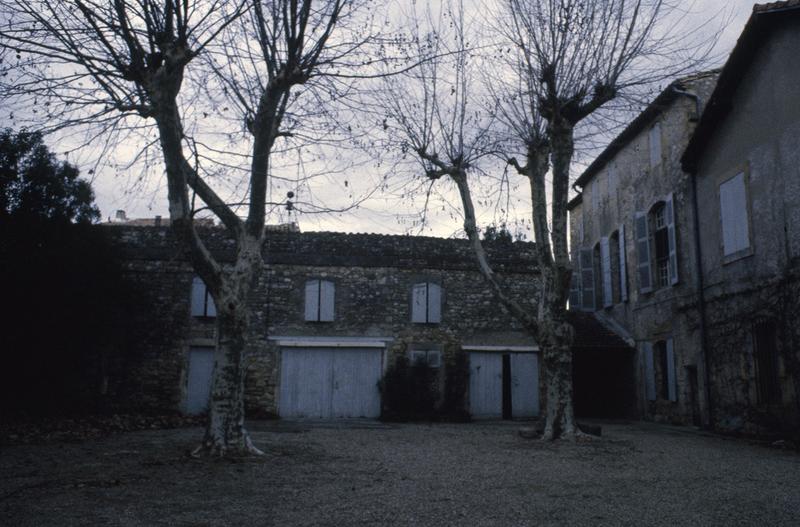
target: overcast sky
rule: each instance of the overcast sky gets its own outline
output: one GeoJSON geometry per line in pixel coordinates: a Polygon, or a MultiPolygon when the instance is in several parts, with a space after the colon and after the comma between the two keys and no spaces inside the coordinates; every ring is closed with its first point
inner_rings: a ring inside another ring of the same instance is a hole
{"type": "MultiPolygon", "coordinates": [[[[282,208],[276,208],[267,222],[276,223],[291,220],[299,222],[303,231],[325,230],[395,234],[409,233],[450,237],[461,233],[461,220],[457,208],[448,203],[448,198],[438,199],[437,194],[447,194],[447,185],[440,181],[434,188],[424,226],[420,222],[425,196],[423,191],[408,195],[396,189],[385,194],[376,193],[356,210],[342,213],[314,214],[294,214],[290,218],[282,208]]],[[[143,186],[136,183],[136,174],[121,174],[108,168],[100,168],[92,177],[97,199],[105,222],[117,209],[125,210],[129,218],[152,217],[156,215],[168,216],[165,183],[154,177],[143,186]]],[[[754,2],[739,0],[697,0],[693,23],[719,15],[722,8],[731,19],[720,40],[717,50],[724,58],[730,52],[750,14],[754,2]]],[[[524,219],[530,216],[525,190],[527,185],[511,180],[512,199],[499,202],[492,195],[478,196],[481,224],[507,220],[525,233],[524,219]],[[518,183],[520,192],[512,192],[518,183]]],[[[353,169],[353,174],[341,173],[335,175],[335,185],[331,185],[332,178],[318,180],[318,184],[330,191],[358,195],[367,192],[367,188],[359,188],[357,181],[373,181],[375,174],[363,174],[374,169],[367,167],[353,169]]],[[[275,183],[272,190],[272,201],[283,201],[287,188],[291,190],[291,182],[284,184],[275,183]]],[[[312,189],[301,188],[298,193],[301,200],[306,190],[309,195],[304,199],[311,199],[312,189]]],[[[298,167],[297,178],[302,177],[298,167]]],[[[86,176],[88,171],[84,167],[83,172],[86,176]]]]}

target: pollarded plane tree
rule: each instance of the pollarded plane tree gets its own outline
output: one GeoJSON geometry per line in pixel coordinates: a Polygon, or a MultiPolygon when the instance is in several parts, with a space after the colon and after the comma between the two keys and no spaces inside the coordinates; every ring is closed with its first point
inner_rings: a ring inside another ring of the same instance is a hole
{"type": "Polygon", "coordinates": [[[677,6],[660,1],[590,0],[503,0],[497,3],[490,31],[477,29],[485,14],[467,21],[463,2],[448,3],[437,16],[425,15],[428,31],[412,38],[431,59],[402,80],[391,79],[385,88],[384,107],[395,135],[402,138],[399,149],[414,152],[427,178],[434,180],[446,176],[459,188],[465,231],[473,247],[480,270],[502,305],[521,322],[540,347],[547,394],[544,439],[573,438],[580,434],[575,424],[572,400],[571,345],[574,332],[565,315],[571,274],[567,240],[567,205],[571,170],[575,148],[576,126],[624,92],[698,67],[708,49],[704,40],[686,43],[661,25],[675,21],[677,6]],[[492,181],[484,176],[496,169],[490,161],[498,157],[528,179],[538,267],[540,271],[538,303],[532,310],[511,298],[493,270],[480,241],[471,187],[492,181]],[[480,35],[501,36],[494,42],[480,35]]]}
{"type": "Polygon", "coordinates": [[[0,10],[0,45],[3,55],[0,101],[25,113],[30,122],[47,129],[82,127],[93,137],[152,133],[166,182],[172,228],[185,254],[215,300],[218,314],[214,375],[206,434],[199,450],[220,455],[231,453],[260,453],[250,440],[244,424],[243,382],[248,320],[247,304],[251,287],[261,271],[268,180],[275,150],[281,142],[316,129],[311,108],[324,107],[338,85],[329,75],[347,70],[369,40],[370,23],[356,16],[369,0],[47,0],[8,0],[0,10]],[[196,197],[216,216],[236,243],[234,261],[222,264],[209,250],[192,221],[196,197]],[[233,165],[243,193],[235,199],[223,199],[213,177],[233,165]],[[220,148],[220,133],[235,138],[220,148]],[[214,166],[214,159],[226,160],[214,166]]]}

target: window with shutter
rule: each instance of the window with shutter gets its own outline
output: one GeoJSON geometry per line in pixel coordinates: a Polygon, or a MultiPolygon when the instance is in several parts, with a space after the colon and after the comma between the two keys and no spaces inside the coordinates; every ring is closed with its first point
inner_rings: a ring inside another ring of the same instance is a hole
{"type": "Polygon", "coordinates": [[[750,248],[749,224],[745,178],[744,173],[740,173],[732,178],[722,183],[719,188],[721,221],[722,229],[723,255],[728,256],[750,248]]]}
{"type": "Polygon", "coordinates": [[[623,223],[619,227],[619,234],[618,249],[619,253],[620,293],[620,298],[622,302],[626,302],[628,300],[627,281],[626,256],[625,233],[625,227],[623,223]]]}
{"type": "Polygon", "coordinates": [[[571,277],[570,286],[569,309],[576,311],[581,309],[581,298],[580,279],[581,275],[580,270],[573,270],[571,277]]]}
{"type": "Polygon", "coordinates": [[[677,401],[677,383],[675,359],[673,339],[669,338],[665,343],[666,370],[667,388],[667,397],[669,401],[677,401]]]}
{"type": "Polygon", "coordinates": [[[411,298],[411,318],[413,323],[424,323],[437,324],[441,322],[442,299],[442,292],[439,284],[428,282],[414,284],[412,287],[411,298]]]}
{"type": "Polygon", "coordinates": [[[315,279],[306,282],[305,291],[305,320],[312,322],[330,322],[334,320],[335,298],[335,285],[332,281],[315,279]]]}
{"type": "Polygon", "coordinates": [[[673,194],[670,194],[665,201],[664,210],[665,221],[667,232],[667,245],[668,259],[667,263],[668,271],[668,280],[670,285],[674,285],[678,283],[678,273],[677,250],[676,239],[675,216],[673,194]]]}
{"type": "Polygon", "coordinates": [[[644,371],[645,391],[647,400],[652,401],[656,400],[655,373],[653,351],[653,345],[649,342],[644,342],[642,345],[642,350],[644,357],[644,371]]]}
{"type": "Polygon", "coordinates": [[[205,317],[212,318],[217,316],[214,301],[205,284],[201,278],[195,276],[192,281],[191,296],[191,315],[195,317],[205,317]]]}

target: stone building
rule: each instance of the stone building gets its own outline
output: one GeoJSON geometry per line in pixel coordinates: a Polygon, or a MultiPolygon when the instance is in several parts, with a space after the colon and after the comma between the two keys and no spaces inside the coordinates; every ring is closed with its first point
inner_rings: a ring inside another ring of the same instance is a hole
{"type": "Polygon", "coordinates": [[[704,315],[701,338],[708,360],[708,386],[713,424],[720,429],[757,433],[768,431],[800,431],[800,239],[800,47],[800,1],[791,1],[757,5],[722,73],[683,158],[683,168],[696,180],[698,207],[698,277],[699,302],[704,315]]]}
{"type": "Polygon", "coordinates": [[[793,205],[800,180],[798,160],[800,125],[798,98],[798,1],[758,5],[723,70],[680,79],[671,84],[610,145],[575,182],[582,192],[570,202],[572,251],[576,274],[570,306],[587,310],[638,348],[636,375],[639,415],[658,421],[705,424],[722,430],[755,433],[798,427],[797,368],[797,331],[793,323],[798,297],[795,283],[799,218],[793,205]]]}
{"type": "MultiPolygon", "coordinates": [[[[468,241],[404,236],[268,231],[264,252],[264,270],[252,293],[250,348],[247,353],[246,402],[248,414],[297,418],[377,417],[382,409],[378,382],[389,364],[401,354],[443,372],[459,353],[468,355],[469,377],[464,396],[468,412],[474,417],[533,417],[538,415],[540,394],[537,346],[514,319],[501,310],[479,274],[468,241]]],[[[112,225],[104,226],[121,252],[126,277],[137,284],[152,311],[153,329],[141,340],[141,351],[126,373],[119,395],[139,407],[199,413],[206,407],[213,365],[215,307],[201,280],[194,278],[189,264],[181,258],[168,227],[112,225]]],[[[535,304],[537,279],[532,243],[487,243],[490,258],[512,296],[524,305],[535,304]]],[[[221,261],[231,258],[234,246],[223,229],[204,229],[201,234],[221,261]]]]}

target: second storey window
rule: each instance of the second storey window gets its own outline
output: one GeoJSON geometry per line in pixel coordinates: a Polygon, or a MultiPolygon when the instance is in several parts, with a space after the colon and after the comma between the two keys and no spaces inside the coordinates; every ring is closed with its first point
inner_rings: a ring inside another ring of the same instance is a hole
{"type": "Polygon", "coordinates": [[[635,213],[635,232],[637,261],[637,272],[640,292],[645,293],[664,287],[677,284],[678,280],[677,251],[674,206],[673,197],[671,193],[666,199],[655,204],[648,213],[640,212],[635,213]]]}
{"type": "Polygon", "coordinates": [[[192,281],[191,296],[191,315],[195,317],[200,317],[207,318],[216,317],[217,314],[214,301],[205,284],[201,278],[195,276],[192,281]]]}
{"type": "Polygon", "coordinates": [[[305,291],[305,320],[315,322],[329,322],[334,320],[334,299],[335,287],[333,281],[314,279],[306,282],[305,291]]]}
{"type": "Polygon", "coordinates": [[[411,300],[411,321],[414,323],[430,323],[432,324],[441,322],[441,288],[438,284],[430,282],[423,282],[412,285],[411,300]]]}

